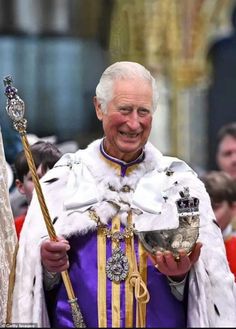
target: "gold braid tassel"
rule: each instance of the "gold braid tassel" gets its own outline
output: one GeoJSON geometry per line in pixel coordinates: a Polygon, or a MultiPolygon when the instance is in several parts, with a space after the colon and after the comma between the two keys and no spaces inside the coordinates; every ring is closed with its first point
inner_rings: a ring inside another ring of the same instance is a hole
{"type": "MultiPolygon", "coordinates": [[[[145,313],[145,308],[150,299],[150,296],[147,288],[138,270],[137,264],[134,247],[134,240],[132,237],[131,242],[131,251],[134,270],[130,275],[128,279],[130,284],[134,289],[134,293],[137,305],[136,314],[136,327],[139,328],[145,328],[146,326],[146,319],[144,315],[145,313]]],[[[128,215],[128,223],[131,223],[132,219],[132,215],[131,210],[128,215]]]]}

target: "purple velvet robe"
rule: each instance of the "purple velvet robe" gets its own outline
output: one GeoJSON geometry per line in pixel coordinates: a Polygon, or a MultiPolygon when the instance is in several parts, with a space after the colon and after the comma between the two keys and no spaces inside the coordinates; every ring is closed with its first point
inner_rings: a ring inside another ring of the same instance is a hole
{"type": "MultiPolygon", "coordinates": [[[[85,235],[72,236],[69,240],[71,248],[68,253],[70,261],[69,276],[83,316],[86,327],[98,327],[97,300],[97,233],[93,232],[85,235]]],[[[185,303],[177,300],[172,293],[166,277],[162,274],[150,263],[148,263],[147,276],[147,286],[150,296],[150,300],[147,305],[146,328],[181,328],[186,327],[186,320],[185,303]]],[[[64,285],[62,282],[55,290],[46,293],[52,328],[74,328],[71,314],[71,310],[64,285]]],[[[111,329],[112,325],[111,292],[111,281],[107,278],[107,327],[111,329]]],[[[120,284],[121,298],[121,303],[120,326],[125,328],[125,287],[124,281],[120,284]]],[[[107,258],[111,256],[111,240],[107,238],[107,258]]],[[[137,239],[135,236],[135,250],[137,256],[137,248],[138,246],[137,239]]],[[[133,327],[135,327],[135,302],[134,305],[134,320],[133,327]]],[[[121,243],[122,250],[125,245],[121,243]]]]}

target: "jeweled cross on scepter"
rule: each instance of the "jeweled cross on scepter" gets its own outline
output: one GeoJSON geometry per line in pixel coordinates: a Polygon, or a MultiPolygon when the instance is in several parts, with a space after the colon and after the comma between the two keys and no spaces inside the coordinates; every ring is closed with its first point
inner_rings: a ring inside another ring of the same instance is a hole
{"type": "MultiPolygon", "coordinates": [[[[18,96],[16,88],[12,86],[13,80],[11,76],[6,76],[3,81],[5,86],[5,94],[7,98],[6,110],[13,122],[14,127],[20,134],[24,150],[27,161],[29,167],[36,192],[48,233],[51,240],[57,241],[57,238],[55,230],[51,220],[38,177],[37,172],[28,141],[26,133],[27,121],[24,117],[25,108],[24,101],[18,96]]],[[[77,302],[71,283],[69,276],[67,271],[61,272],[62,277],[67,293],[68,297],[68,301],[71,306],[72,316],[75,327],[80,328],[85,328],[85,326],[82,315],[77,302]]]]}

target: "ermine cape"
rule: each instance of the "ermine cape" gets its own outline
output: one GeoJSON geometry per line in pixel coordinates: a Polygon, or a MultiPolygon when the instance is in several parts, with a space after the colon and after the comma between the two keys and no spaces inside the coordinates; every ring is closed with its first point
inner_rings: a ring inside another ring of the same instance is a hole
{"type": "MultiPolygon", "coordinates": [[[[203,244],[199,259],[189,272],[187,327],[236,327],[236,297],[234,277],[230,271],[226,257],[225,249],[221,231],[216,224],[209,197],[202,182],[198,179],[196,173],[184,162],[176,158],[164,156],[149,142],[145,146],[145,158],[132,172],[121,179],[116,169],[106,162],[102,157],[100,150],[101,140],[96,140],[85,149],[72,154],[66,154],[59,161],[41,180],[42,187],[47,205],[58,236],[70,237],[75,234],[83,235],[90,231],[95,231],[97,227],[95,222],[88,216],[88,209],[94,209],[104,223],[108,223],[118,209],[114,205],[118,205],[122,224],[126,223],[128,209],[132,209],[134,226],[137,230],[144,231],[176,228],[178,224],[178,212],[175,202],[179,197],[179,192],[184,187],[189,187],[190,195],[199,199],[200,222],[199,241],[203,244]],[[130,186],[130,193],[124,193],[122,188],[126,185],[130,186]]],[[[12,323],[37,323],[38,326],[49,327],[49,323],[44,294],[40,253],[40,244],[47,235],[47,231],[36,196],[34,194],[21,234],[17,259],[15,288],[13,298],[12,323]]]]}

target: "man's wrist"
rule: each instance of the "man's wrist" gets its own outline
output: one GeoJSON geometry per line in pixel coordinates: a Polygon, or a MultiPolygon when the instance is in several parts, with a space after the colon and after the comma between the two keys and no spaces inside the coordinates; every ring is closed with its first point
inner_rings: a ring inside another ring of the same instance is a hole
{"type": "Polygon", "coordinates": [[[181,283],[186,279],[187,275],[186,273],[185,275],[177,276],[167,276],[168,280],[172,283],[177,283],[175,284],[181,283]]]}
{"type": "Polygon", "coordinates": [[[60,281],[60,273],[58,272],[52,272],[48,271],[44,266],[43,268],[43,278],[44,286],[46,290],[50,290],[54,288],[60,281]]]}
{"type": "Polygon", "coordinates": [[[171,277],[167,276],[168,282],[171,289],[172,294],[180,301],[183,301],[184,297],[184,293],[187,276],[186,274],[183,279],[183,275],[181,281],[177,281],[173,280],[173,278],[177,279],[176,278],[180,279],[182,277],[171,277]]]}

